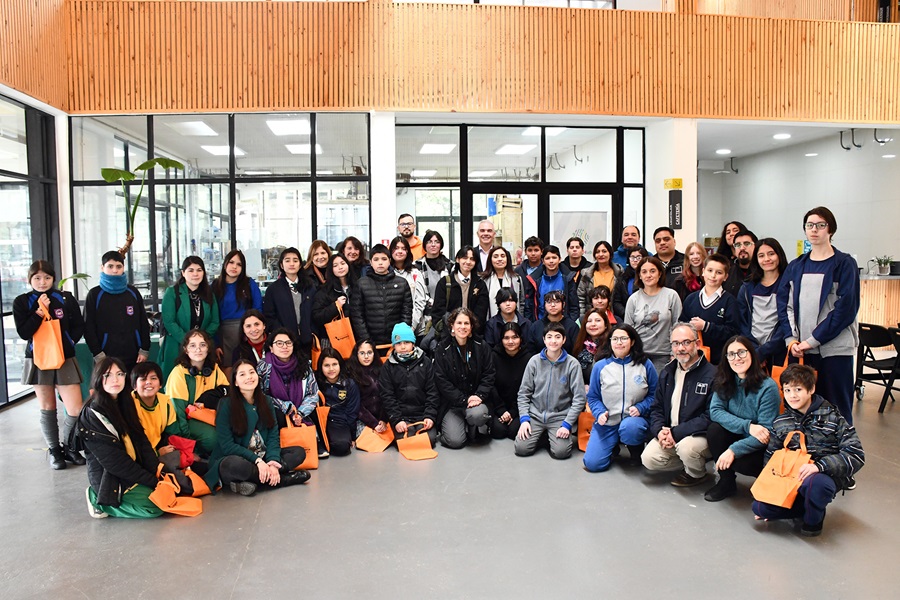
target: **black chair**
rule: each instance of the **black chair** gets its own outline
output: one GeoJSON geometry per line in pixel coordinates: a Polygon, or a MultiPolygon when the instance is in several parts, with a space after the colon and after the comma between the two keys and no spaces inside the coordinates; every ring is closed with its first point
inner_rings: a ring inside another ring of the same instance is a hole
{"type": "Polygon", "coordinates": [[[895,374],[900,368],[900,352],[889,358],[876,359],[873,349],[890,346],[900,348],[895,341],[891,332],[883,326],[865,323],[859,323],[859,345],[857,354],[856,379],[854,386],[858,400],[862,400],[864,393],[864,382],[869,381],[876,382],[885,387],[885,391],[880,411],[883,411],[888,395],[893,399],[892,388],[895,374]],[[865,367],[873,369],[876,373],[862,373],[865,367]]]}

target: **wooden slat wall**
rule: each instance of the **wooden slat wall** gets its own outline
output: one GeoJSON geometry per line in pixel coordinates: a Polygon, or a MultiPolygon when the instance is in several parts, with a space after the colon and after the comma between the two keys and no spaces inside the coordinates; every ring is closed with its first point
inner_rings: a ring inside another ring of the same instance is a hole
{"type": "MultiPolygon", "coordinates": [[[[846,21],[851,19],[851,7],[854,2],[859,4],[860,0],[698,0],[698,13],[703,14],[712,14],[734,16],[759,17],[786,19],[830,20],[839,20],[846,21]]],[[[872,0],[863,0],[864,3],[872,0]]]]}
{"type": "Polygon", "coordinates": [[[365,3],[132,1],[69,0],[70,56],[69,99],[53,102],[73,113],[122,113],[285,110],[389,110],[529,112],[900,123],[900,29],[892,25],[827,21],[777,20],[710,15],[498,6],[365,3]]]}
{"type": "Polygon", "coordinates": [[[0,0],[0,82],[48,104],[65,110],[69,99],[67,69],[67,21],[64,6],[65,0],[0,0]]]}
{"type": "Polygon", "coordinates": [[[900,281],[896,280],[874,279],[860,281],[860,309],[858,315],[859,322],[881,325],[887,327],[897,327],[900,322],[900,281]]]}

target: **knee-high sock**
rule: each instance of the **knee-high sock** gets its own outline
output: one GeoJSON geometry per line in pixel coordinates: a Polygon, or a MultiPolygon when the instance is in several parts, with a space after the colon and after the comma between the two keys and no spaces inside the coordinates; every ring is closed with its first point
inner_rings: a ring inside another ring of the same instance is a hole
{"type": "Polygon", "coordinates": [[[69,440],[69,437],[73,428],[77,422],[77,418],[73,416],[67,414],[64,419],[63,428],[63,440],[69,440]]]}
{"type": "Polygon", "coordinates": [[[40,409],[40,424],[42,433],[47,444],[52,449],[60,447],[59,436],[59,430],[57,418],[57,409],[47,410],[40,409]]]}

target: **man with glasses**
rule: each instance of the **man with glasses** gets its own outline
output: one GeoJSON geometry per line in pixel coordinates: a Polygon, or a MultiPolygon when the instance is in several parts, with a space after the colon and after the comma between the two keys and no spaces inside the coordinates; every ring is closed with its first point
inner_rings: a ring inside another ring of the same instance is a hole
{"type": "Polygon", "coordinates": [[[750,266],[758,238],[752,231],[744,230],[737,233],[733,239],[733,244],[735,259],[724,285],[723,286],[726,291],[736,298],[740,288],[749,276],[750,266]]]}
{"type": "Polygon", "coordinates": [[[425,254],[425,249],[420,239],[415,234],[416,226],[414,218],[410,214],[404,213],[399,216],[397,229],[399,234],[406,239],[410,246],[412,257],[414,261],[421,259],[425,254]]]}
{"type": "Polygon", "coordinates": [[[707,481],[706,461],[711,457],[705,433],[709,424],[709,404],[712,394],[712,385],[717,369],[707,361],[698,346],[697,330],[689,323],[678,323],[669,336],[674,359],[660,373],[654,400],[650,410],[650,432],[653,437],[641,455],[642,464],[650,471],[683,469],[670,483],[677,487],[691,487],[707,481]]]}

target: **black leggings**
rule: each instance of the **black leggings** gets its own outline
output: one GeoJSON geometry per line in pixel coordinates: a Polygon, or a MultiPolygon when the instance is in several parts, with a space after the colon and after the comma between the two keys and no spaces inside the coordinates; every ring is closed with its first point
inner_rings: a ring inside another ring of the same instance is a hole
{"type": "MultiPolygon", "coordinates": [[[[736,456],[729,469],[717,471],[722,479],[734,481],[737,473],[757,478],[763,467],[764,450],[760,449],[747,455],[741,456],[736,456]]],[[[711,422],[707,430],[707,439],[713,462],[717,461],[720,455],[729,448],[731,444],[744,438],[745,436],[732,433],[716,422],[711,422]]]]}
{"type": "Polygon", "coordinates": [[[327,424],[327,435],[330,447],[329,453],[336,456],[342,456],[349,455],[351,451],[351,443],[353,439],[353,432],[350,427],[329,418],[327,424]]]}
{"type": "MultiPolygon", "coordinates": [[[[249,461],[245,458],[235,455],[230,455],[221,460],[219,467],[220,478],[224,486],[228,486],[232,482],[248,481],[254,483],[260,483],[258,469],[254,462],[249,461]]],[[[287,473],[303,463],[306,457],[306,451],[301,447],[289,447],[281,449],[282,465],[281,474],[287,473]]]]}

